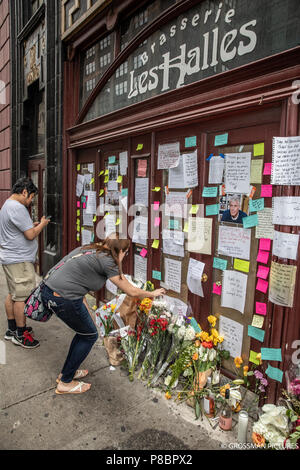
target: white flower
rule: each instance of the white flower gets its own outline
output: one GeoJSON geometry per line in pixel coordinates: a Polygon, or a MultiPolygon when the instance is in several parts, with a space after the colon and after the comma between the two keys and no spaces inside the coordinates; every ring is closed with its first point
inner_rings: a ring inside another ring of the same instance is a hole
{"type": "Polygon", "coordinates": [[[208,358],[210,362],[214,361],[214,360],[216,357],[216,353],[215,349],[211,348],[213,349],[210,349],[208,354],[208,358]]]}
{"type": "Polygon", "coordinates": [[[187,327],[185,332],[184,339],[184,340],[191,341],[195,338],[195,330],[190,326],[188,327],[187,327]]]}
{"type": "Polygon", "coordinates": [[[186,377],[192,374],[192,368],[190,367],[186,369],[185,369],[183,373],[183,376],[186,377]]]}
{"type": "Polygon", "coordinates": [[[180,339],[184,338],[186,329],[184,325],[183,325],[178,329],[177,334],[180,339]]]}
{"type": "Polygon", "coordinates": [[[167,310],[168,308],[167,302],[158,300],[154,300],[152,304],[152,306],[159,308],[163,310],[167,310]]]}
{"type": "Polygon", "coordinates": [[[173,324],[169,324],[167,330],[168,328],[169,333],[173,333],[174,327],[174,325],[173,324]]]}
{"type": "Polygon", "coordinates": [[[165,378],[164,383],[166,386],[169,386],[171,381],[172,375],[169,375],[165,378]]]}

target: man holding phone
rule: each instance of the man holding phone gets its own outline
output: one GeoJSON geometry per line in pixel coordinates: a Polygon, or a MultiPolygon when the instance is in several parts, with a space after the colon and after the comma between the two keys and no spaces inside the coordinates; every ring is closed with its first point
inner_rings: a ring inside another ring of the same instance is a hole
{"type": "Polygon", "coordinates": [[[43,216],[40,222],[33,223],[28,210],[38,190],[30,178],[20,178],[13,186],[11,195],[5,202],[0,212],[0,260],[6,277],[9,293],[6,298],[5,303],[5,308],[8,321],[8,329],[4,337],[6,340],[10,340],[15,344],[27,349],[32,349],[39,346],[39,341],[33,338],[31,334],[32,328],[26,326],[26,322],[24,312],[24,302],[36,285],[35,271],[34,266],[38,245],[37,237],[48,223],[50,219],[43,216]]]}

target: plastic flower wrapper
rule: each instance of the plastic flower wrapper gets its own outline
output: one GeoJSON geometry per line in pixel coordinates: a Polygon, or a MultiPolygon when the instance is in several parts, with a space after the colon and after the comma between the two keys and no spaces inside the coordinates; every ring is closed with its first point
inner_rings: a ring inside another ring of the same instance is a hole
{"type": "Polygon", "coordinates": [[[167,334],[167,330],[168,322],[167,318],[163,315],[159,316],[155,314],[151,314],[149,320],[149,331],[151,336],[150,345],[150,353],[149,357],[150,365],[150,371],[149,375],[148,384],[150,385],[158,359],[161,350],[166,338],[167,334]]]}
{"type": "Polygon", "coordinates": [[[134,377],[134,373],[136,369],[138,362],[139,357],[143,349],[145,343],[146,337],[142,334],[143,330],[141,325],[137,325],[137,330],[129,329],[128,334],[121,338],[121,346],[124,352],[126,360],[129,373],[129,380],[133,381],[134,377]]]}
{"type": "Polygon", "coordinates": [[[100,308],[95,311],[96,321],[96,325],[100,328],[100,332],[102,336],[108,336],[110,332],[114,329],[113,322],[113,317],[117,304],[115,303],[107,303],[100,308]]]}

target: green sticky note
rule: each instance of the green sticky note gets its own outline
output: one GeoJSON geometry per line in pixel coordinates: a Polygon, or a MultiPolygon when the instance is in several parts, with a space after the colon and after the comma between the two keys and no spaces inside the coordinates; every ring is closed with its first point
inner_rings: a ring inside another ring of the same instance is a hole
{"type": "Polygon", "coordinates": [[[109,171],[107,168],[104,173],[105,176],[109,175],[109,171]]]}
{"type": "Polygon", "coordinates": [[[273,367],[269,364],[268,363],[268,367],[266,371],[265,372],[268,377],[281,383],[282,381],[283,375],[283,371],[280,370],[280,369],[273,367]]]}
{"type": "Polygon", "coordinates": [[[77,233],[77,238],[76,236],[78,242],[79,240],[80,242],[80,233],[77,233]]]}
{"type": "Polygon", "coordinates": [[[265,331],[259,328],[255,327],[251,326],[253,325],[248,325],[248,336],[249,336],[261,342],[263,342],[264,341],[265,331]]]}
{"type": "Polygon", "coordinates": [[[99,194],[100,197],[104,192],[104,189],[100,189],[99,194]]]}
{"type": "Polygon", "coordinates": [[[180,229],[179,222],[178,220],[170,219],[169,220],[169,229],[179,230],[180,229]]]}
{"type": "Polygon", "coordinates": [[[215,257],[213,261],[213,268],[219,269],[222,270],[226,270],[227,268],[227,260],[215,257]]]}
{"type": "Polygon", "coordinates": [[[152,278],[157,280],[161,280],[161,272],[159,271],[153,270],[152,273],[152,278]]]}
{"type": "Polygon", "coordinates": [[[257,143],[259,144],[254,144],[253,149],[253,156],[260,156],[264,155],[264,143],[257,143]]]}
{"type": "Polygon", "coordinates": [[[100,176],[104,174],[104,170],[102,170],[100,171],[98,176],[100,176]]]}
{"type": "Polygon", "coordinates": [[[218,187],[205,187],[203,188],[202,197],[217,197],[218,193],[218,187]]]}
{"type": "Polygon", "coordinates": [[[267,360],[282,361],[282,356],[281,349],[279,348],[261,348],[261,359],[263,360],[267,360]]]}
{"type": "Polygon", "coordinates": [[[119,175],[117,179],[117,183],[122,183],[122,175],[119,175]]]}
{"type": "Polygon", "coordinates": [[[109,180],[109,176],[105,176],[104,183],[108,183],[109,180]]]}
{"type": "Polygon", "coordinates": [[[237,259],[234,259],[234,269],[237,270],[247,273],[249,272],[250,264],[250,262],[248,261],[243,260],[239,259],[235,258],[237,259]]]}
{"type": "Polygon", "coordinates": [[[189,214],[193,214],[196,215],[198,211],[198,205],[192,205],[191,210],[190,208],[189,214]]]}
{"type": "Polygon", "coordinates": [[[211,205],[207,205],[206,208],[206,216],[214,215],[218,215],[219,213],[219,204],[215,204],[211,205]]]}
{"type": "Polygon", "coordinates": [[[117,220],[115,224],[117,226],[121,223],[121,219],[119,218],[117,218],[117,220]]]}
{"type": "Polygon", "coordinates": [[[264,208],[264,198],[260,198],[258,199],[254,199],[256,200],[250,199],[250,201],[249,208],[250,212],[254,212],[263,210],[264,208]]]}
{"type": "Polygon", "coordinates": [[[196,136],[191,136],[193,137],[186,137],[185,140],[185,145],[186,149],[188,147],[193,147],[197,145],[197,140],[196,136]]]}
{"type": "Polygon", "coordinates": [[[128,188],[124,188],[123,190],[122,188],[121,195],[124,197],[128,196],[128,188]]]}
{"type": "Polygon", "coordinates": [[[160,187],[156,187],[152,189],[152,191],[159,192],[161,188],[160,187]]]}
{"type": "Polygon", "coordinates": [[[80,171],[81,166],[79,165],[81,164],[77,164],[77,171],[80,171]]]}
{"type": "Polygon", "coordinates": [[[245,228],[249,228],[254,227],[258,225],[258,215],[256,214],[249,216],[243,218],[243,227],[245,228]]]}
{"type": "Polygon", "coordinates": [[[187,221],[184,226],[183,231],[184,232],[188,233],[189,229],[189,224],[187,221]]]}
{"type": "Polygon", "coordinates": [[[143,149],[143,144],[138,144],[136,150],[138,151],[143,149]]]}
{"type": "Polygon", "coordinates": [[[80,217],[80,209],[78,209],[77,212],[77,217],[80,217]]]}
{"type": "Polygon", "coordinates": [[[155,239],[157,240],[154,240],[152,244],[152,248],[153,248],[157,249],[159,246],[159,240],[155,239]]]}
{"type": "Polygon", "coordinates": [[[93,222],[96,222],[97,219],[96,214],[93,218],[93,222]]]}
{"type": "Polygon", "coordinates": [[[116,157],[114,156],[110,156],[108,159],[108,163],[110,164],[114,164],[116,160],[116,157]]]}
{"type": "Polygon", "coordinates": [[[256,357],[258,353],[254,351],[250,350],[249,361],[257,365],[261,364],[260,363],[259,359],[256,358],[256,357]]]}
{"type": "Polygon", "coordinates": [[[226,133],[224,134],[215,136],[214,146],[218,146],[225,145],[228,143],[228,133],[226,133]]]}

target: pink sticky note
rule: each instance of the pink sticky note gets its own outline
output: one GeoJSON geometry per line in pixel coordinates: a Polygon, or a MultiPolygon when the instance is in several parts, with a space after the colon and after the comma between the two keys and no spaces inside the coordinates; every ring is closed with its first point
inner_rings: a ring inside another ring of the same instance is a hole
{"type": "Polygon", "coordinates": [[[272,169],[272,163],[265,163],[264,168],[263,175],[271,175],[272,169]]]}
{"type": "Polygon", "coordinates": [[[80,201],[77,201],[77,208],[80,208],[80,201]]]}
{"type": "Polygon", "coordinates": [[[264,264],[267,264],[269,256],[269,252],[267,251],[260,250],[258,251],[257,262],[260,262],[264,264]]]}
{"type": "Polygon", "coordinates": [[[143,248],[140,253],[140,255],[144,258],[147,254],[147,250],[144,248],[143,248]]]}
{"type": "Polygon", "coordinates": [[[86,203],[83,203],[83,209],[86,209],[86,203]]]}
{"type": "Polygon", "coordinates": [[[153,203],[154,209],[155,211],[159,210],[160,202],[158,201],[154,201],[154,205],[153,203]]]}
{"type": "Polygon", "coordinates": [[[262,280],[263,279],[258,279],[256,287],[256,291],[257,290],[261,292],[266,293],[268,289],[268,283],[269,285],[268,281],[262,280]]]}
{"type": "Polygon", "coordinates": [[[263,279],[267,279],[267,276],[268,278],[270,268],[262,265],[260,265],[258,266],[257,277],[263,279]]]}
{"type": "Polygon", "coordinates": [[[213,285],[213,293],[218,294],[216,295],[221,295],[222,288],[221,284],[219,287],[215,282],[213,285]]]}
{"type": "Polygon", "coordinates": [[[266,315],[267,311],[267,307],[266,303],[256,302],[256,314],[266,315]]]}
{"type": "Polygon", "coordinates": [[[271,247],[271,239],[269,239],[261,238],[260,241],[259,246],[259,250],[261,250],[270,251],[271,247]]]}
{"type": "Polygon", "coordinates": [[[272,197],[272,185],[261,185],[261,197],[272,197]]]}
{"type": "Polygon", "coordinates": [[[154,222],[154,226],[157,227],[159,227],[160,223],[160,217],[156,217],[154,222]]]}

